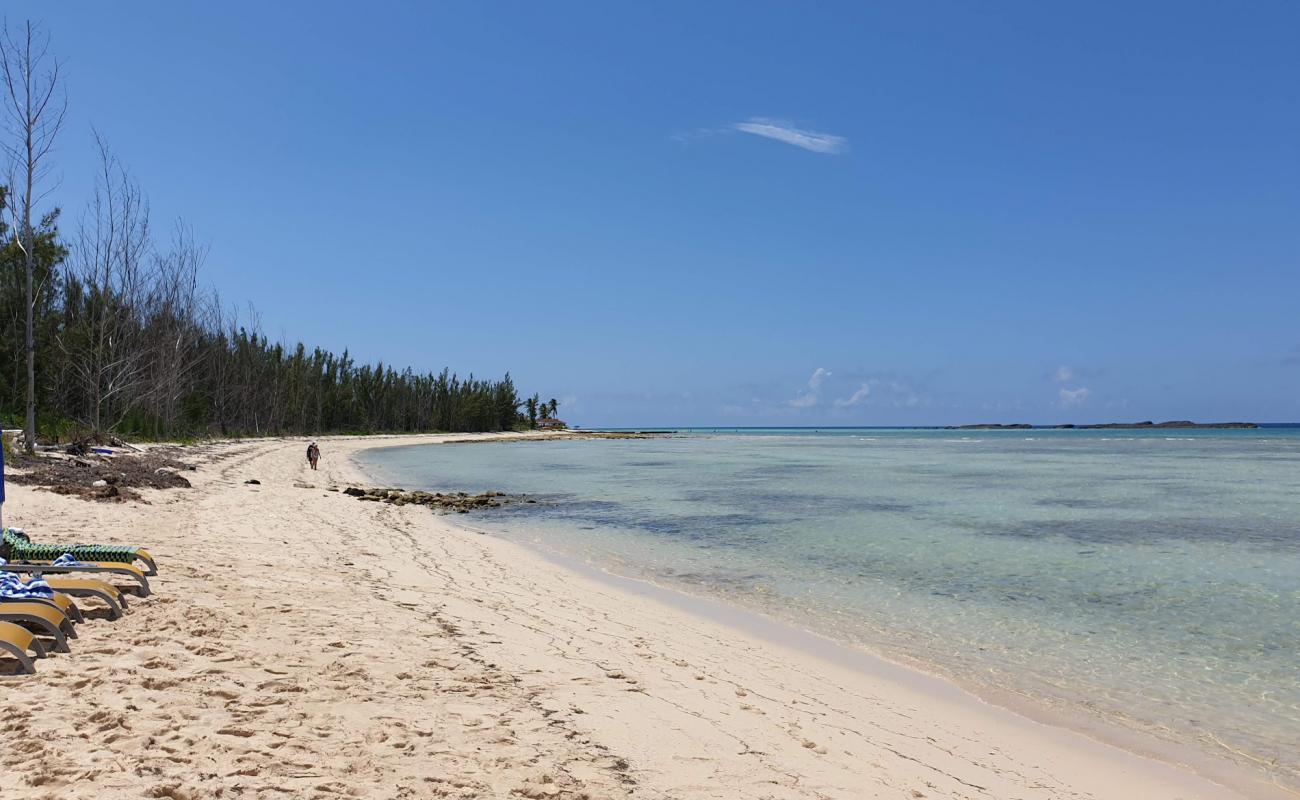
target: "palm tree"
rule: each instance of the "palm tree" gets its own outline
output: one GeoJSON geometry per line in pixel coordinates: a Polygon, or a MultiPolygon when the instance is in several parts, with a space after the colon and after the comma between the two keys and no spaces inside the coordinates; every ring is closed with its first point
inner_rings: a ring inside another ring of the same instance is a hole
{"type": "Polygon", "coordinates": [[[539,406],[539,399],[536,394],[526,399],[525,402],[530,428],[536,428],[539,406]]]}

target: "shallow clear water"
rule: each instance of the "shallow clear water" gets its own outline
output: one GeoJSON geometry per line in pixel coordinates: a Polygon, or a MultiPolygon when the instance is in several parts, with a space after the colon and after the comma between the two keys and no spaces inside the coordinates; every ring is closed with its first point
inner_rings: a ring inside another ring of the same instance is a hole
{"type": "Polygon", "coordinates": [[[802,431],[695,434],[679,438],[422,446],[368,451],[362,462],[378,479],[411,488],[503,491],[536,495],[541,502],[473,517],[475,526],[597,562],[614,571],[729,600],[844,640],[933,666],[967,684],[1013,691],[1066,710],[1081,710],[1225,755],[1228,747],[1265,761],[1289,784],[1300,778],[1300,430],[1150,432],[1092,431],[951,432],[866,429],[817,433],[802,431]]]}

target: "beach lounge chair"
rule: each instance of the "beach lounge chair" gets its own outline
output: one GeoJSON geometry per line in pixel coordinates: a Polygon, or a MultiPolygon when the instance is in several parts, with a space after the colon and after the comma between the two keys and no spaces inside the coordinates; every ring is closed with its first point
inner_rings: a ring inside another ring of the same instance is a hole
{"type": "Polygon", "coordinates": [[[93,598],[101,601],[108,606],[111,620],[119,619],[128,607],[126,595],[116,586],[108,582],[93,579],[47,576],[43,578],[57,593],[78,598],[93,598]]]}
{"type": "Polygon", "coordinates": [[[13,623],[36,629],[36,633],[51,636],[55,641],[55,651],[60,652],[70,652],[66,639],[77,637],[71,621],[65,614],[49,604],[40,602],[19,602],[0,603],[0,621],[13,623]]]}
{"type": "Polygon", "coordinates": [[[19,625],[9,622],[0,621],[0,653],[5,653],[17,659],[25,672],[30,674],[36,672],[32,659],[27,655],[27,651],[31,651],[39,658],[46,657],[46,652],[44,646],[31,632],[19,625]]]}
{"type": "Polygon", "coordinates": [[[70,596],[57,593],[43,579],[31,579],[24,581],[16,573],[0,572],[0,604],[20,602],[38,602],[47,604],[63,613],[75,622],[83,622],[84,618],[80,610],[70,596]]]}
{"type": "Polygon", "coordinates": [[[93,562],[57,565],[50,562],[35,563],[31,562],[11,563],[0,563],[0,571],[44,576],[73,573],[94,573],[106,575],[121,575],[135,581],[134,589],[141,596],[148,596],[151,591],[143,570],[135,565],[119,563],[93,562]]]}
{"type": "Polygon", "coordinates": [[[51,606],[65,615],[73,622],[78,623],[84,622],[84,616],[72,598],[63,593],[55,592],[52,598],[27,598],[17,599],[0,596],[0,612],[4,612],[6,605],[20,602],[38,602],[51,606]]]}
{"type": "Polygon", "coordinates": [[[116,563],[133,564],[137,561],[142,562],[145,576],[153,576],[157,574],[156,562],[147,550],[140,547],[92,544],[64,544],[34,543],[21,529],[5,528],[0,536],[0,542],[9,554],[5,557],[12,561],[25,561],[36,562],[51,561],[66,553],[78,561],[93,563],[116,563]]]}

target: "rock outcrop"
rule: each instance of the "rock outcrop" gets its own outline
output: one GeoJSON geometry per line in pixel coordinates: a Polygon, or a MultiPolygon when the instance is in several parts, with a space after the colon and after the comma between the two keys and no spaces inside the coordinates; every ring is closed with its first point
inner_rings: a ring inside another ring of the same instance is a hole
{"type": "Polygon", "coordinates": [[[403,490],[402,489],[346,487],[342,493],[363,501],[382,502],[398,506],[413,505],[420,505],[444,512],[466,513],[472,510],[487,508],[497,508],[507,504],[527,501],[522,496],[510,496],[500,492],[493,491],[472,495],[465,492],[447,493],[403,490]]]}

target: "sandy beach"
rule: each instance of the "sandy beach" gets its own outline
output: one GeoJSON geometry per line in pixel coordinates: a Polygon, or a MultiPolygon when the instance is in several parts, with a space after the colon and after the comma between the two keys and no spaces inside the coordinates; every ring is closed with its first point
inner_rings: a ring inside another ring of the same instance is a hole
{"type": "Polygon", "coordinates": [[[193,489],[145,490],[146,504],[92,502],[11,485],[4,522],[27,528],[37,541],[90,540],[148,545],[160,562],[153,593],[121,621],[87,620],[70,653],[39,662],[36,677],[2,676],[0,795],[9,798],[550,798],[1139,798],[1180,800],[1290,796],[1264,785],[1230,790],[1197,773],[990,705],[941,680],[805,637],[764,630],[719,610],[554,563],[519,545],[475,533],[425,508],[368,503],[326,489],[371,483],[348,457],[362,448],[468,438],[464,436],[326,438],[320,472],[308,470],[302,439],[259,440],[192,447],[193,489]]]}

